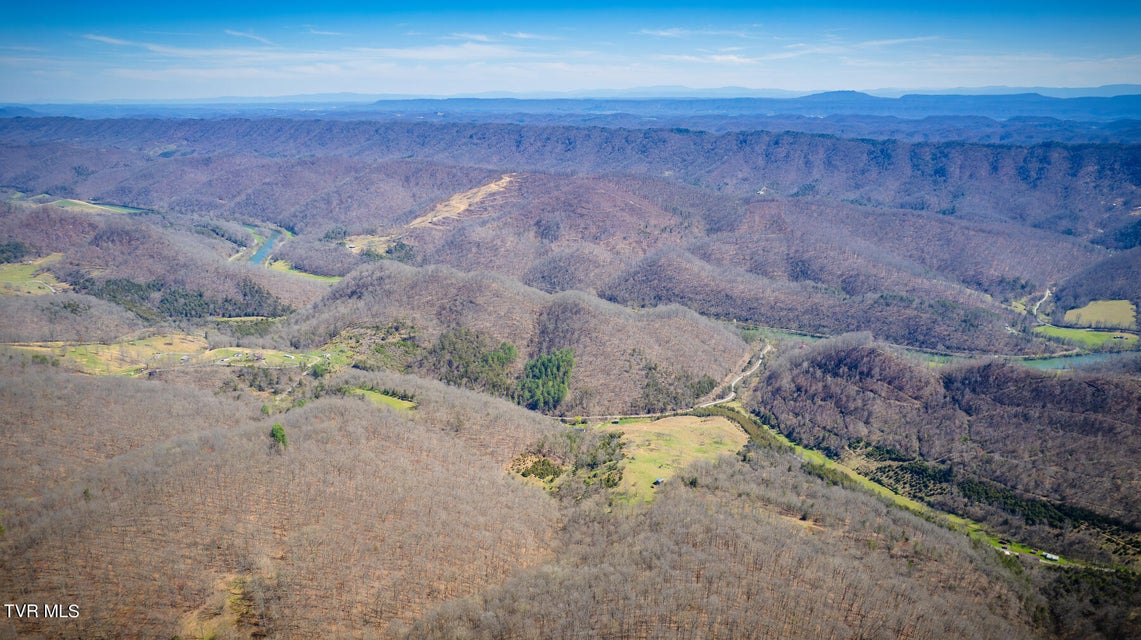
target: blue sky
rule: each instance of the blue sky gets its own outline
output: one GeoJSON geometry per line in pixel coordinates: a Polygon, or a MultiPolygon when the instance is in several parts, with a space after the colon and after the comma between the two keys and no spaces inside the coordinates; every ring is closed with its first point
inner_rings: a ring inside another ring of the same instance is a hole
{"type": "Polygon", "coordinates": [[[209,1],[171,6],[161,2],[72,3],[49,0],[6,9],[0,29],[0,102],[28,102],[264,96],[341,92],[374,94],[469,95],[491,92],[560,92],[656,86],[739,87],[804,91],[895,88],[934,89],[999,85],[1081,87],[1141,82],[1141,10],[1134,3],[976,2],[969,0],[952,4],[807,2],[676,2],[468,3],[401,4],[287,1],[259,4],[209,1]]]}

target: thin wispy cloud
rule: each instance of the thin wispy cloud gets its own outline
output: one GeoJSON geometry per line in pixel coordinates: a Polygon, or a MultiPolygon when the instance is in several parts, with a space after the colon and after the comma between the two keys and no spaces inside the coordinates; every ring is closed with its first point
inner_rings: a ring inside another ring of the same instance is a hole
{"type": "Polygon", "coordinates": [[[892,39],[876,40],[862,42],[857,45],[859,47],[884,47],[908,44],[941,40],[941,36],[923,36],[916,37],[892,39]]]}
{"type": "Polygon", "coordinates": [[[512,33],[503,33],[502,35],[506,37],[525,40],[553,41],[558,40],[562,40],[563,38],[556,36],[538,34],[522,32],[516,32],[512,33]]]}
{"type": "Polygon", "coordinates": [[[273,42],[265,38],[249,32],[243,32],[230,29],[225,29],[224,33],[231,36],[250,39],[270,46],[274,46],[273,42]]]}
{"type": "Polygon", "coordinates": [[[146,42],[131,41],[94,34],[85,34],[84,38],[94,41],[116,46],[135,47],[164,58],[209,59],[232,61],[239,61],[245,63],[269,63],[326,58],[333,54],[329,52],[274,49],[225,47],[211,48],[197,48],[179,47],[146,42]]]}
{"type": "Polygon", "coordinates": [[[331,36],[341,36],[346,35],[342,32],[339,32],[320,29],[312,25],[304,25],[308,33],[312,35],[331,36]]]}
{"type": "Polygon", "coordinates": [[[368,53],[387,58],[407,60],[442,61],[475,61],[483,59],[517,59],[525,55],[530,55],[516,48],[500,45],[484,44],[468,42],[458,45],[444,45],[421,47],[395,48],[360,48],[355,51],[368,53]]]}
{"type": "Polygon", "coordinates": [[[692,34],[691,30],[679,28],[670,28],[668,29],[641,29],[638,33],[642,35],[671,38],[684,37],[692,34]]]}
{"type": "Polygon", "coordinates": [[[475,41],[480,42],[496,42],[493,38],[485,34],[460,32],[458,33],[453,33],[446,37],[447,39],[475,41]]]}
{"type": "Polygon", "coordinates": [[[640,35],[645,35],[663,38],[685,38],[699,36],[728,37],[747,38],[749,36],[747,32],[739,30],[709,29],[695,29],[675,27],[676,28],[654,29],[642,29],[636,33],[640,35]]]}
{"type": "Polygon", "coordinates": [[[83,37],[90,40],[98,42],[120,46],[127,46],[136,45],[137,43],[132,42],[116,38],[94,34],[85,34],[83,37]]]}
{"type": "Polygon", "coordinates": [[[173,78],[198,79],[261,80],[269,78],[288,79],[290,76],[273,69],[268,69],[261,67],[247,67],[227,66],[225,67],[197,68],[177,67],[157,69],[118,68],[110,69],[108,73],[118,77],[135,80],[154,81],[168,81],[173,78]]]}
{"type": "Polygon", "coordinates": [[[742,65],[755,64],[762,61],[762,58],[749,57],[732,54],[721,54],[687,55],[667,55],[659,56],[659,59],[672,61],[734,65],[742,65]]]}

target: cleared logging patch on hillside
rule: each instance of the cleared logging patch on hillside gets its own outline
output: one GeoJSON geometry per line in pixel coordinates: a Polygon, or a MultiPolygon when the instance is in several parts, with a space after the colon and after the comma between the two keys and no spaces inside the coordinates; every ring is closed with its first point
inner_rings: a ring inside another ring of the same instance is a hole
{"type": "Polygon", "coordinates": [[[1136,310],[1132,302],[1125,300],[1099,300],[1091,302],[1083,307],[1069,310],[1064,315],[1065,322],[1074,326],[1104,328],[1137,329],[1136,310]]]}
{"type": "Polygon", "coordinates": [[[448,219],[462,219],[469,208],[494,195],[505,191],[515,178],[515,174],[507,174],[493,182],[455,195],[440,203],[428,213],[412,221],[409,226],[414,228],[423,227],[438,228],[440,223],[448,219]]]}
{"type": "Polygon", "coordinates": [[[599,425],[604,430],[621,433],[629,445],[624,449],[627,459],[619,488],[629,500],[635,502],[652,500],[656,489],[654,482],[658,479],[669,480],[688,465],[699,460],[711,461],[721,455],[735,453],[748,442],[748,437],[739,426],[722,417],[675,416],[654,421],[599,425]]]}

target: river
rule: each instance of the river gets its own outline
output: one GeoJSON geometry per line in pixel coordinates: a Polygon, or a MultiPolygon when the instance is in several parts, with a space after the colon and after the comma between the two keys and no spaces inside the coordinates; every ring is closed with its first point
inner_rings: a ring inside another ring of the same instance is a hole
{"type": "Polygon", "coordinates": [[[1017,362],[1026,366],[1043,370],[1052,370],[1075,369],[1087,365],[1122,359],[1137,355],[1137,351],[1128,351],[1126,352],[1094,353],[1049,358],[1017,360],[1017,362]]]}
{"type": "Polygon", "coordinates": [[[250,263],[259,264],[265,262],[270,253],[281,237],[281,232],[273,229],[269,236],[264,243],[250,259],[250,263]]]}

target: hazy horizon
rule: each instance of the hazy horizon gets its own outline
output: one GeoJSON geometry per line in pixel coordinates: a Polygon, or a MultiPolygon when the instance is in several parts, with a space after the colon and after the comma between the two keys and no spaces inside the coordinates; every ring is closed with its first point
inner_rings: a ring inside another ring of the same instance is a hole
{"type": "Polygon", "coordinates": [[[493,100],[502,99],[526,101],[561,100],[619,100],[692,99],[709,100],[750,98],[773,99],[791,99],[827,93],[853,92],[880,98],[897,98],[908,95],[983,96],[1034,94],[1055,98],[1110,97],[1141,94],[1141,84],[1116,84],[1096,87],[1014,87],[1004,86],[958,87],[938,89],[911,88],[840,89],[797,91],[767,88],[755,88],[726,86],[701,89],[681,86],[633,87],[622,89],[575,90],[562,92],[548,91],[523,92],[503,91],[472,92],[451,94],[389,94],[346,91],[339,92],[262,95],[223,95],[176,98],[110,98],[98,100],[63,99],[56,101],[0,101],[0,104],[31,106],[55,105],[135,105],[286,104],[371,104],[375,102],[417,100],[493,100]]]}

